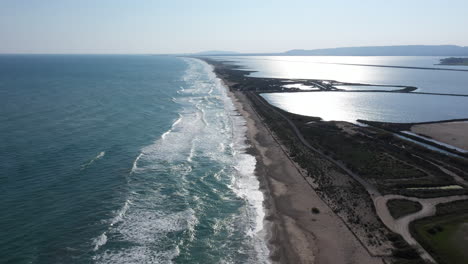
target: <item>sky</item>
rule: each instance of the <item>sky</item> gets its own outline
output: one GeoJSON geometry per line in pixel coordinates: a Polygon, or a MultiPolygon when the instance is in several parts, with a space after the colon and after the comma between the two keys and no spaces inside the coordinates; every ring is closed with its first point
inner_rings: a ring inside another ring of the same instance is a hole
{"type": "Polygon", "coordinates": [[[279,52],[295,49],[312,49],[354,46],[411,45],[421,44],[430,45],[450,44],[468,46],[468,0],[320,0],[287,0],[283,1],[269,0],[66,0],[0,0],[0,53],[86,53],[135,54],[188,53],[209,50],[224,50],[242,52],[279,52]]]}

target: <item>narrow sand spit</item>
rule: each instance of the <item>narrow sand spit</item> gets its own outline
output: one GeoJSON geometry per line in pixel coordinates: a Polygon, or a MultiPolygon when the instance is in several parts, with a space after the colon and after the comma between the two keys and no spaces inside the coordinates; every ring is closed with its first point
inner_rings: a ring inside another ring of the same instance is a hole
{"type": "Polygon", "coordinates": [[[441,123],[421,124],[415,125],[411,127],[411,132],[417,133],[417,134],[429,136],[433,139],[465,150],[468,151],[468,121],[463,121],[459,122],[445,122],[441,123]]]}

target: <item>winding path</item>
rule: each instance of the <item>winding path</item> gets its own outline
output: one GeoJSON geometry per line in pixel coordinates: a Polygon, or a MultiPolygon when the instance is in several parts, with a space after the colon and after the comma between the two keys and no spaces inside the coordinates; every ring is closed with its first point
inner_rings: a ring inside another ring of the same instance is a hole
{"type": "Polygon", "coordinates": [[[377,214],[384,224],[392,231],[401,235],[407,243],[415,247],[423,258],[434,263],[437,263],[430,255],[412,236],[409,229],[409,224],[418,219],[435,215],[436,211],[436,205],[443,203],[447,203],[460,200],[468,199],[468,195],[462,195],[445,197],[429,198],[426,199],[399,195],[393,195],[378,196],[373,199],[377,214]],[[397,219],[392,218],[387,206],[387,202],[393,199],[404,199],[421,203],[422,209],[415,213],[407,215],[397,219]]]}
{"type": "Polygon", "coordinates": [[[297,127],[289,118],[282,113],[278,111],[272,107],[262,99],[255,93],[250,92],[251,96],[253,96],[257,101],[261,102],[264,106],[268,108],[272,111],[279,115],[288,122],[297,137],[301,142],[304,145],[312,151],[317,153],[343,170],[362,185],[373,199],[373,197],[382,196],[376,188],[361,177],[349,169],[340,161],[334,159],[327,155],[322,151],[316,148],[309,144],[297,127]]]}

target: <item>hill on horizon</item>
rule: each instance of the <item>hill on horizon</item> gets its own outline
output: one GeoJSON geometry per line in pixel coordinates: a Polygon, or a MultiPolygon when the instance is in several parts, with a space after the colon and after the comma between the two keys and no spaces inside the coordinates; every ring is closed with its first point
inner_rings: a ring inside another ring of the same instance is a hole
{"type": "Polygon", "coordinates": [[[295,49],[284,52],[274,53],[245,53],[230,51],[213,50],[194,53],[190,55],[209,56],[236,56],[240,55],[245,56],[468,56],[468,46],[446,45],[396,45],[394,46],[369,46],[347,47],[316,49],[307,50],[305,49],[295,49]]]}
{"type": "Polygon", "coordinates": [[[297,56],[468,56],[468,47],[464,47],[455,45],[401,45],[397,46],[374,46],[352,47],[331,48],[323,49],[315,49],[311,50],[297,49],[292,50],[281,53],[278,55],[297,56]]]}
{"type": "Polygon", "coordinates": [[[240,54],[240,53],[232,51],[228,51],[214,50],[208,50],[210,51],[205,51],[194,53],[192,54],[197,55],[233,55],[240,54]]]}

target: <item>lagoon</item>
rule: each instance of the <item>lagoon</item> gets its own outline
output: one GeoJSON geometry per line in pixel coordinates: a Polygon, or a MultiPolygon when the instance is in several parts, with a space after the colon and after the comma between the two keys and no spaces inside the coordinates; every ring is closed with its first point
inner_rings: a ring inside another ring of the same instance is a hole
{"type": "Polygon", "coordinates": [[[333,92],[309,92],[287,93],[273,93],[261,94],[271,104],[289,112],[302,115],[320,117],[325,120],[336,120],[354,122],[358,119],[373,121],[390,122],[422,122],[463,118],[466,118],[468,114],[468,97],[427,95],[406,93],[340,92],[333,92]]]}
{"type": "Polygon", "coordinates": [[[342,82],[361,83],[379,85],[395,85],[414,86],[418,88],[417,92],[448,93],[463,94],[468,95],[468,66],[459,66],[437,65],[443,57],[431,56],[237,56],[216,57],[216,58],[230,61],[244,69],[254,71],[250,76],[255,77],[302,79],[315,79],[334,80],[342,82]],[[433,69],[395,68],[386,66],[414,67],[435,68],[433,69]],[[437,70],[437,68],[450,69],[448,70],[437,70]]]}

